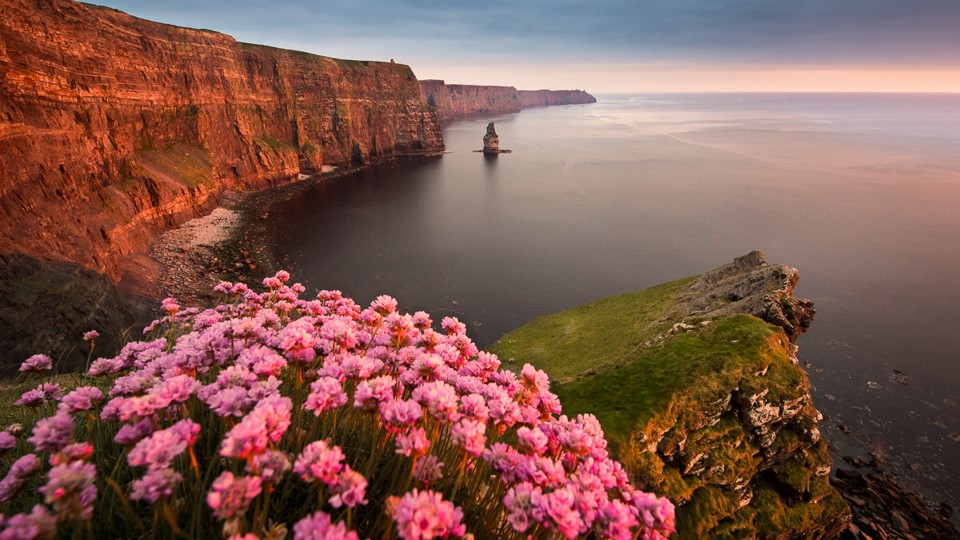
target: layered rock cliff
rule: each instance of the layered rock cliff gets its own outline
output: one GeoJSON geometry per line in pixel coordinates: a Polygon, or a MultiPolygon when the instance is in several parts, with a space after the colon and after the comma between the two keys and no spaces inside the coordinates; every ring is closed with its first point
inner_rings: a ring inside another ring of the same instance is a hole
{"type": "Polygon", "coordinates": [[[554,105],[595,103],[596,99],[585,91],[577,90],[536,90],[532,91],[518,90],[514,87],[449,84],[442,80],[424,80],[420,83],[425,102],[434,109],[441,120],[447,120],[476,114],[499,114],[517,112],[524,108],[554,105]]]}
{"type": "Polygon", "coordinates": [[[0,10],[0,212],[0,253],[18,253],[37,258],[70,261],[118,280],[123,273],[124,256],[143,251],[155,230],[197,213],[223,190],[255,188],[289,181],[324,164],[348,164],[397,154],[442,150],[443,144],[435,114],[424,105],[417,80],[409,67],[400,64],[341,60],[239,42],[226,35],[145,21],[111,9],[61,0],[5,0],[0,10]]]}
{"type": "Polygon", "coordinates": [[[767,538],[836,537],[849,523],[849,509],[829,481],[831,459],[817,426],[821,416],[813,406],[807,374],[797,365],[795,339],[811,323],[813,305],[792,295],[798,271],[785,265],[767,264],[761,252],[754,252],[706,274],[619,297],[603,300],[538,320],[504,337],[493,349],[505,360],[532,363],[548,371],[567,414],[594,413],[600,419],[616,456],[624,462],[633,481],[676,502],[680,538],[767,538]]]}

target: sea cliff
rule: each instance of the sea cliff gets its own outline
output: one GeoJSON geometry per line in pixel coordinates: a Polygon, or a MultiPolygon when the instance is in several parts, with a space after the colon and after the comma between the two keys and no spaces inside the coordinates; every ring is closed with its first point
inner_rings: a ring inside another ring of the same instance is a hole
{"type": "Polygon", "coordinates": [[[499,114],[517,112],[524,108],[555,105],[596,103],[596,98],[582,90],[519,90],[511,86],[487,86],[456,84],[448,84],[442,80],[424,80],[420,83],[425,102],[434,109],[441,120],[449,120],[461,117],[480,114],[499,114]]]}
{"type": "Polygon", "coordinates": [[[831,459],[817,426],[821,416],[813,406],[807,374],[797,365],[795,338],[808,327],[813,315],[812,304],[791,295],[799,275],[795,268],[766,262],[761,252],[753,252],[704,275],[597,302],[540,319],[504,337],[492,348],[502,359],[520,365],[527,361],[549,373],[567,414],[596,413],[617,457],[624,462],[633,481],[676,502],[680,538],[762,538],[835,537],[850,523],[850,510],[830,483],[831,459]]]}
{"type": "Polygon", "coordinates": [[[434,113],[423,104],[417,80],[408,65],[341,60],[240,42],[217,32],[189,29],[142,20],[111,9],[62,0],[11,0],[4,2],[0,24],[0,242],[0,252],[73,262],[118,280],[124,272],[123,256],[143,251],[155,230],[198,213],[224,190],[257,188],[292,181],[300,172],[313,172],[325,164],[341,165],[405,153],[443,150],[442,138],[434,113]]]}
{"type": "Polygon", "coordinates": [[[350,165],[404,154],[435,153],[444,148],[436,113],[424,104],[416,77],[408,66],[394,63],[343,60],[239,42],[221,33],[177,27],[139,19],[112,9],[65,0],[6,0],[0,8],[0,269],[6,301],[0,308],[4,362],[18,362],[33,352],[60,353],[86,329],[119,330],[109,322],[124,296],[111,288],[122,280],[142,292],[157,271],[143,255],[158,231],[209,211],[226,191],[248,190],[289,183],[326,165],[350,165]],[[37,328],[37,320],[72,320],[60,329],[37,328]],[[75,295],[78,275],[93,293],[75,295]]]}

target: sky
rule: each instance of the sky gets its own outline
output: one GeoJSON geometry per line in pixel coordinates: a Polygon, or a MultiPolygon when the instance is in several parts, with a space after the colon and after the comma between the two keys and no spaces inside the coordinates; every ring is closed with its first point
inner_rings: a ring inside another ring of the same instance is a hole
{"type": "Polygon", "coordinates": [[[523,89],[585,89],[592,92],[805,91],[960,92],[960,0],[396,0],[392,1],[358,0],[92,0],[137,16],[166,23],[221,31],[241,40],[342,58],[390,61],[409,64],[420,79],[443,79],[450,83],[511,85],[523,89]]]}

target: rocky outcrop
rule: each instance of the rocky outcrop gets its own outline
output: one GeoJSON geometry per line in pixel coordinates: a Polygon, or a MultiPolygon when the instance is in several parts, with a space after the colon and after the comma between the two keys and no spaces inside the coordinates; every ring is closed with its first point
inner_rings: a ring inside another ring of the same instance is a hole
{"type": "Polygon", "coordinates": [[[792,342],[808,329],[815,313],[812,302],[794,297],[792,292],[799,279],[798,269],[782,264],[771,264],[767,262],[763,253],[755,250],[699,277],[682,292],[674,309],[668,314],[666,318],[703,320],[729,314],[746,314],[754,316],[782,328],[792,342]]]}
{"type": "Polygon", "coordinates": [[[553,105],[596,103],[596,99],[586,92],[579,90],[538,90],[532,91],[518,90],[514,87],[465,85],[461,84],[448,84],[441,80],[422,80],[420,84],[426,104],[434,109],[441,120],[448,120],[460,117],[483,114],[500,114],[517,112],[524,108],[553,105]]]}
{"type": "Polygon", "coordinates": [[[679,538],[834,538],[850,523],[850,509],[830,482],[832,460],[818,426],[822,417],[813,404],[808,377],[797,362],[795,337],[809,326],[814,312],[811,303],[791,295],[799,274],[788,266],[767,263],[762,253],[753,252],[706,274],[594,302],[541,318],[503,337],[492,349],[508,364],[528,362],[547,371],[567,414],[593,413],[600,419],[613,451],[635,483],[676,503],[679,538]]]}
{"type": "Polygon", "coordinates": [[[38,259],[70,261],[118,280],[124,272],[124,256],[143,252],[156,230],[205,211],[223,190],[252,189],[289,181],[324,164],[348,164],[397,155],[442,150],[443,144],[435,114],[423,104],[417,80],[408,66],[391,63],[348,61],[256,45],[243,44],[226,35],[144,21],[111,9],[64,0],[6,0],[0,10],[0,210],[0,253],[21,253],[38,259]]]}
{"type": "Polygon", "coordinates": [[[483,153],[494,154],[499,153],[499,138],[496,132],[494,122],[490,122],[486,128],[486,132],[483,138],[483,153]]]}

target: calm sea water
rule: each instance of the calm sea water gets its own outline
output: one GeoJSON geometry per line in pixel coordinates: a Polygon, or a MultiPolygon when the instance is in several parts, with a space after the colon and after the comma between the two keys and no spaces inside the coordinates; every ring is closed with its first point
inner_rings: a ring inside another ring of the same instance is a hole
{"type": "Polygon", "coordinates": [[[362,303],[388,292],[408,310],[425,309],[436,317],[455,315],[468,324],[473,338],[483,346],[536,317],[585,302],[709,270],[757,247],[771,260],[800,268],[799,294],[813,299],[818,312],[811,331],[800,340],[800,358],[808,363],[816,404],[828,417],[822,429],[842,452],[852,443],[881,452],[910,484],[934,499],[960,504],[960,119],[960,95],[603,95],[597,104],[533,109],[510,115],[454,123],[443,130],[449,153],[438,159],[395,164],[332,180],[275,206],[268,224],[275,253],[309,288],[339,288],[362,303]],[[495,120],[502,147],[514,152],[490,159],[476,153],[489,120],[495,120]],[[842,422],[852,433],[843,436],[836,427],[842,422]]]}

